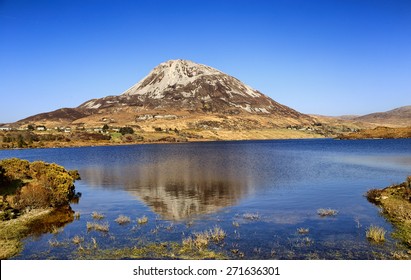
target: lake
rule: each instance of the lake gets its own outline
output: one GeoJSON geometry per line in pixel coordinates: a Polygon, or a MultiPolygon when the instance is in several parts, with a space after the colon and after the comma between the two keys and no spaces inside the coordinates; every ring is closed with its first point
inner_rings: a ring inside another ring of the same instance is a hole
{"type": "Polygon", "coordinates": [[[82,193],[79,202],[70,206],[81,217],[53,232],[29,237],[24,240],[24,249],[15,259],[78,259],[78,245],[71,243],[72,238],[79,235],[86,243],[95,242],[101,248],[121,248],[154,242],[179,241],[195,233],[219,226],[228,234],[222,243],[212,245],[215,250],[223,252],[233,259],[390,259],[390,253],[398,248],[398,241],[390,237],[393,228],[380,214],[379,208],[368,202],[364,195],[367,190],[401,182],[411,173],[411,139],[341,141],[329,139],[305,140],[283,140],[215,142],[46,149],[6,150],[0,151],[0,159],[12,157],[58,163],[68,169],[78,169],[82,179],[75,183],[77,191],[82,193]],[[388,231],[385,244],[373,244],[366,239],[365,232],[370,225],[382,226],[388,231]],[[109,233],[87,230],[87,222],[94,222],[91,214],[95,211],[105,215],[101,222],[109,223],[109,233]],[[337,215],[330,217],[322,217],[317,214],[319,208],[330,208],[338,211],[337,215]],[[114,221],[120,215],[131,217],[131,222],[121,225],[114,221]],[[135,220],[144,216],[148,218],[147,224],[138,224],[135,220]],[[307,233],[298,233],[300,228],[307,229],[307,233]]]}

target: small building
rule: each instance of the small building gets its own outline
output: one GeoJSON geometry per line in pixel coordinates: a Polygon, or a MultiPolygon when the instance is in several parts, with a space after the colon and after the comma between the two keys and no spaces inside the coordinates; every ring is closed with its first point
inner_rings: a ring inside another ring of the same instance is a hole
{"type": "Polygon", "coordinates": [[[36,130],[39,131],[45,131],[48,129],[43,125],[38,125],[37,127],[36,125],[36,130]]]}

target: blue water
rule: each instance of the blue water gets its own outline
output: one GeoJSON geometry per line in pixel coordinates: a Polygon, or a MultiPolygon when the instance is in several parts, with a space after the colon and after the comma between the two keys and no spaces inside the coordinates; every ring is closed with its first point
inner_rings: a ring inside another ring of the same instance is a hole
{"type": "Polygon", "coordinates": [[[79,169],[82,180],[76,182],[76,190],[83,193],[79,203],[72,205],[72,209],[81,214],[80,219],[68,224],[58,234],[44,234],[39,237],[26,239],[24,250],[16,259],[69,259],[77,257],[77,246],[69,241],[76,235],[90,243],[93,237],[101,248],[120,248],[145,242],[178,241],[194,233],[219,226],[227,232],[224,242],[215,248],[228,254],[230,258],[263,259],[362,259],[389,258],[391,251],[398,250],[397,241],[388,236],[388,240],[382,245],[371,244],[365,237],[365,230],[372,224],[382,226],[390,233],[394,230],[380,214],[378,208],[367,201],[364,196],[367,190],[401,182],[411,173],[411,139],[338,141],[329,139],[315,140],[286,140],[252,141],[98,147],[15,150],[0,151],[0,158],[16,157],[57,163],[69,169],[79,169]],[[102,212],[110,226],[110,233],[87,232],[86,223],[92,221],[92,211],[102,212]],[[331,208],[339,211],[335,217],[320,217],[317,213],[318,208],[331,208]],[[114,221],[120,214],[131,217],[132,222],[126,225],[119,225],[114,221]],[[150,219],[144,227],[137,224],[135,219],[144,215],[150,219]],[[297,234],[297,228],[309,228],[309,234],[297,234]],[[62,246],[51,246],[49,240],[59,241],[62,246]],[[244,214],[253,214],[257,219],[248,219],[244,214]],[[231,252],[237,248],[244,256],[231,252]]]}

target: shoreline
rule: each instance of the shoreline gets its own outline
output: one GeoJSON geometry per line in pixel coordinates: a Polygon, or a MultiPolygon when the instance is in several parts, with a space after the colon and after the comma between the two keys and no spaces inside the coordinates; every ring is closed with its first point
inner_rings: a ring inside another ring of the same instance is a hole
{"type": "Polygon", "coordinates": [[[395,230],[392,234],[393,237],[399,240],[404,247],[406,252],[394,252],[392,255],[398,259],[411,259],[411,176],[408,176],[405,182],[387,187],[382,189],[371,189],[366,194],[368,201],[382,208],[382,214],[393,226],[395,230]]]}
{"type": "Polygon", "coordinates": [[[182,144],[202,143],[223,142],[238,142],[261,141],[270,141],[293,140],[319,140],[317,139],[327,140],[325,139],[340,141],[347,141],[370,140],[392,140],[407,139],[411,139],[411,138],[349,138],[327,137],[308,137],[306,138],[272,138],[262,139],[258,138],[254,139],[231,139],[227,140],[219,139],[205,139],[180,142],[157,141],[147,142],[118,143],[84,143],[80,145],[68,145],[60,146],[54,145],[39,147],[10,148],[1,148],[0,146],[0,151],[20,150],[39,149],[53,149],[66,148],[105,147],[133,146],[136,145],[155,145],[170,144],[175,145],[182,144]]]}
{"type": "Polygon", "coordinates": [[[0,151],[17,150],[40,149],[47,149],[70,148],[97,147],[125,146],[140,145],[147,145],[178,144],[202,143],[209,142],[237,142],[260,141],[264,141],[287,140],[306,140],[327,139],[340,140],[340,139],[324,137],[307,137],[305,138],[271,138],[263,139],[259,138],[251,139],[199,139],[187,141],[174,142],[164,141],[146,141],[142,142],[122,143],[83,143],[79,145],[78,143],[71,145],[64,145],[62,146],[58,145],[54,145],[38,147],[11,148],[1,148],[0,146],[0,151]]]}

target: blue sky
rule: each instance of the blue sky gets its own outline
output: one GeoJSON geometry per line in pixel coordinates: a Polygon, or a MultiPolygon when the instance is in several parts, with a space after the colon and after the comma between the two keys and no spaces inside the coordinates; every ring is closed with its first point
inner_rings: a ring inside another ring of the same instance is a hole
{"type": "Polygon", "coordinates": [[[89,99],[119,94],[140,80],[159,63],[172,59],[182,58],[214,67],[235,77],[279,102],[302,112],[327,115],[360,114],[387,110],[411,104],[411,0],[309,0],[274,0],[270,1],[250,0],[165,1],[87,0],[0,0],[0,122],[12,122],[31,115],[64,107],[75,107],[89,99]]]}

